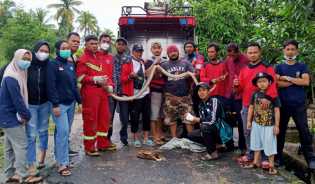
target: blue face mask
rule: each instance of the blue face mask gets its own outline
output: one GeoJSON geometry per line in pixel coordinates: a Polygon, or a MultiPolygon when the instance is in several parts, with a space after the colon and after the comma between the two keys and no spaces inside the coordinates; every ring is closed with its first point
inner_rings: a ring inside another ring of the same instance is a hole
{"type": "Polygon", "coordinates": [[[60,50],[59,53],[60,53],[60,57],[64,58],[65,59],[69,58],[71,55],[71,51],[69,50],[60,50]]]}
{"type": "Polygon", "coordinates": [[[30,61],[26,60],[20,60],[16,62],[18,63],[17,64],[21,70],[26,70],[30,67],[31,63],[30,61]]]}

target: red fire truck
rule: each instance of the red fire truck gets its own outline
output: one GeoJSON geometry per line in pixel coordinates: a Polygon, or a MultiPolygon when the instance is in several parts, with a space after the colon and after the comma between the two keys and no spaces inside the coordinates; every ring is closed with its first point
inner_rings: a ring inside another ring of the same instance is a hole
{"type": "Polygon", "coordinates": [[[144,8],[139,6],[123,6],[121,10],[121,16],[119,20],[119,33],[118,35],[127,39],[129,43],[129,47],[136,43],[139,43],[143,45],[145,49],[143,57],[147,58],[151,56],[150,47],[152,42],[158,41],[162,44],[163,50],[162,56],[166,58],[166,50],[167,46],[171,44],[175,44],[179,47],[181,57],[184,54],[183,47],[184,42],[188,40],[195,40],[195,31],[196,21],[194,16],[192,16],[193,10],[187,2],[183,6],[177,7],[169,7],[166,3],[158,6],[151,6],[146,2],[144,8]]]}

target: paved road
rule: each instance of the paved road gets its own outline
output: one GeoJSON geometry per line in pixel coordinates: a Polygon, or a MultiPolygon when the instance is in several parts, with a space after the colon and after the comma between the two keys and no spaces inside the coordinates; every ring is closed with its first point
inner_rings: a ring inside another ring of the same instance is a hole
{"type": "MultiPolygon", "coordinates": [[[[50,172],[50,176],[46,180],[47,183],[90,184],[98,184],[102,183],[107,184],[195,184],[226,183],[237,183],[241,184],[260,183],[289,183],[297,179],[292,175],[288,174],[272,177],[263,171],[259,170],[245,170],[240,168],[232,158],[237,156],[233,153],[224,154],[220,160],[209,162],[200,161],[200,154],[182,150],[165,151],[161,153],[166,157],[165,161],[158,162],[147,160],[143,160],[136,157],[137,149],[132,146],[122,147],[116,152],[104,152],[101,157],[97,158],[85,157],[81,150],[79,157],[72,159],[76,162],[72,177],[67,178],[61,177],[55,172],[50,172]]],[[[81,141],[79,137],[81,131],[77,131],[72,137],[77,149],[83,149],[79,146],[81,141]]],[[[115,121],[114,132],[118,132],[120,123],[116,116],[115,121]]],[[[82,121],[77,116],[76,120],[77,130],[82,121]]],[[[118,134],[114,133],[113,139],[119,140],[118,134]]]]}
{"type": "MultiPolygon", "coordinates": [[[[237,183],[241,184],[262,183],[291,183],[298,180],[292,174],[283,172],[278,176],[269,176],[266,172],[259,170],[245,170],[240,168],[232,158],[236,156],[235,152],[223,154],[221,159],[216,161],[206,162],[200,160],[201,154],[191,152],[184,150],[163,151],[162,154],[166,157],[165,161],[158,162],[147,160],[143,160],[136,157],[137,149],[132,146],[122,147],[116,152],[108,152],[102,153],[102,156],[97,158],[86,157],[82,152],[81,127],[82,121],[78,115],[76,117],[74,131],[72,137],[72,145],[75,149],[80,150],[80,155],[72,159],[74,163],[73,175],[69,177],[63,177],[59,175],[54,167],[48,169],[43,173],[46,177],[43,183],[54,184],[213,184],[237,183]]],[[[114,131],[119,129],[119,126],[115,126],[114,131]]],[[[115,121],[116,125],[120,125],[117,119],[115,121]]],[[[117,134],[114,135],[115,140],[118,140],[117,134]]],[[[49,152],[51,156],[52,151],[49,152]]]]}

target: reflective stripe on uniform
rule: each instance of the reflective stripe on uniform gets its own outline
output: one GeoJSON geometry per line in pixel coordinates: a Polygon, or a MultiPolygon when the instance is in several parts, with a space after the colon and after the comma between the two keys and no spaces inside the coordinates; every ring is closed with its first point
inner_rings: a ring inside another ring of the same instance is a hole
{"type": "Polygon", "coordinates": [[[108,135],[108,133],[106,132],[97,132],[97,134],[95,135],[99,136],[103,136],[104,137],[108,135]]]}
{"type": "Polygon", "coordinates": [[[86,75],[84,74],[82,75],[77,78],[77,82],[80,83],[81,83],[81,82],[86,75]]]}
{"type": "Polygon", "coordinates": [[[95,140],[96,138],[96,136],[83,136],[84,140],[95,140]]]}

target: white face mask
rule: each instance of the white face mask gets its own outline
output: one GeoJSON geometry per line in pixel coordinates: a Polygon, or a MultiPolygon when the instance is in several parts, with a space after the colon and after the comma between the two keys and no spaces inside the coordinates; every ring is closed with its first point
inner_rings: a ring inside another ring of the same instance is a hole
{"type": "Polygon", "coordinates": [[[41,61],[45,61],[49,56],[49,54],[44,52],[38,52],[34,55],[36,55],[37,59],[41,61]]]}
{"type": "Polygon", "coordinates": [[[109,50],[110,46],[108,43],[102,43],[100,46],[101,49],[105,51],[109,50]]]}
{"type": "Polygon", "coordinates": [[[297,55],[293,56],[294,57],[289,57],[285,55],[284,57],[288,62],[288,60],[291,61],[296,59],[297,57],[297,55]]]}

